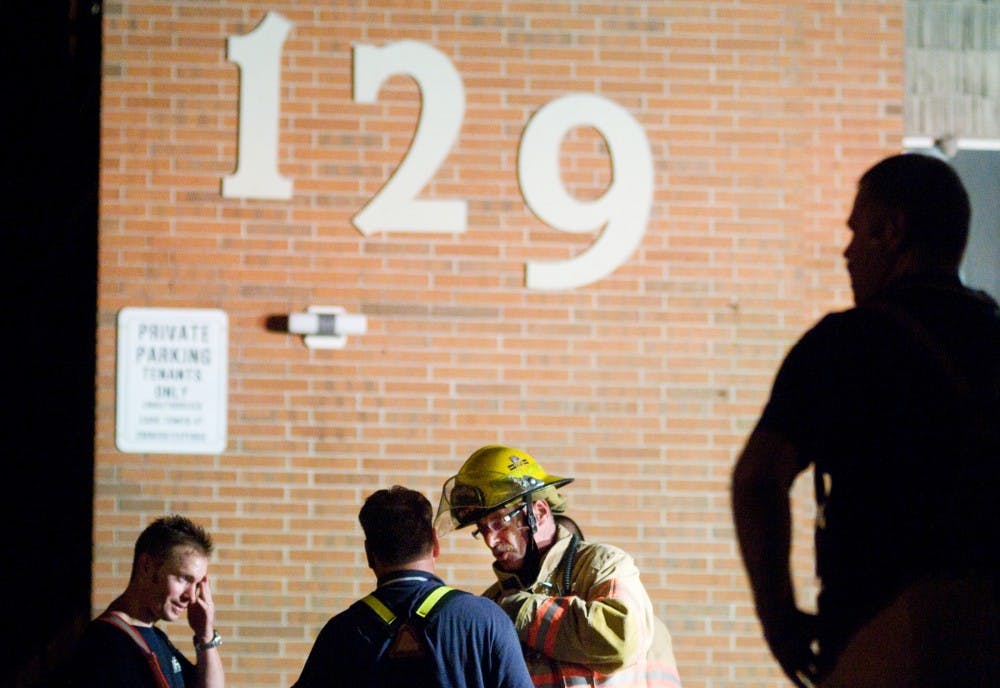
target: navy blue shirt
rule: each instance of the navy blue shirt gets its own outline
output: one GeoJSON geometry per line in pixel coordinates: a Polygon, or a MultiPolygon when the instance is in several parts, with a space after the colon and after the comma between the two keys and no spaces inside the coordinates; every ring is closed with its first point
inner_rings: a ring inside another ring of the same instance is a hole
{"type": "MultiPolygon", "coordinates": [[[[71,671],[70,685],[74,688],[154,688],[158,686],[145,655],[132,638],[122,630],[105,621],[93,620],[86,628],[76,649],[71,671]]],[[[156,654],[161,670],[172,688],[182,688],[186,685],[194,685],[195,666],[170,643],[165,633],[159,628],[134,626],[156,654]]]]}
{"type": "MultiPolygon", "coordinates": [[[[530,688],[532,684],[512,622],[497,604],[488,599],[465,592],[446,599],[429,619],[425,627],[426,637],[433,653],[438,686],[442,688],[530,688]]],[[[383,621],[364,602],[358,601],[329,621],[320,632],[309,655],[295,688],[327,688],[334,685],[362,688],[379,686],[376,664],[381,660],[392,639],[383,621]]],[[[400,571],[379,582],[377,593],[379,599],[402,619],[412,615],[415,608],[429,591],[443,584],[442,579],[423,571],[400,571]]]]}

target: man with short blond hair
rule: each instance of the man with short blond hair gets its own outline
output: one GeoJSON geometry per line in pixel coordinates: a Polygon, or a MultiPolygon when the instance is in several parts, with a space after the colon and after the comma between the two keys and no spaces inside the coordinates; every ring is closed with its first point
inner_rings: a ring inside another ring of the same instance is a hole
{"type": "Polygon", "coordinates": [[[183,516],[174,515],[157,519],[142,532],[136,542],[130,579],[125,591],[111,603],[104,613],[87,626],[77,649],[71,671],[71,687],[82,688],[224,688],[224,675],[219,649],[221,637],[214,627],[215,611],[208,579],[208,558],[213,548],[212,540],[205,530],[183,516]],[[158,621],[175,621],[185,614],[194,633],[193,641],[198,663],[193,665],[170,641],[165,632],[155,625],[158,621]]]}

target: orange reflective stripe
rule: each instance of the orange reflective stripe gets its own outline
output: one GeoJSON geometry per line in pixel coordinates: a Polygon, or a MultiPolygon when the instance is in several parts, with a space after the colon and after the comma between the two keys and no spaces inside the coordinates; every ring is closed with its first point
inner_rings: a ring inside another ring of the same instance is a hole
{"type": "Polygon", "coordinates": [[[639,593],[635,586],[623,584],[617,579],[613,579],[608,581],[603,582],[594,589],[594,594],[590,599],[591,601],[610,600],[614,600],[619,601],[629,607],[635,606],[637,607],[645,605],[644,596],[639,593]]]}
{"type": "Polygon", "coordinates": [[[620,600],[628,604],[641,604],[644,602],[643,597],[635,586],[624,583],[618,579],[612,579],[601,583],[601,584],[593,589],[593,594],[589,599],[593,600],[610,599],[620,600]]]}
{"type": "Polygon", "coordinates": [[[614,597],[616,592],[616,579],[611,579],[602,582],[592,590],[592,599],[596,599],[614,597]]]}
{"type": "Polygon", "coordinates": [[[573,598],[559,597],[548,598],[540,605],[534,621],[529,628],[527,639],[529,646],[533,647],[551,657],[554,653],[560,627],[569,606],[573,598]]]}
{"type": "Polygon", "coordinates": [[[553,603],[554,598],[548,598],[542,602],[537,613],[527,628],[526,641],[529,647],[537,647],[538,636],[544,616],[544,610],[553,603]]]}
{"type": "Polygon", "coordinates": [[[681,684],[676,668],[668,664],[639,662],[639,664],[624,668],[610,674],[596,672],[582,665],[571,663],[558,663],[558,670],[531,675],[536,688],[543,686],[547,688],[566,688],[576,686],[605,686],[617,688],[680,688],[681,684]]]}

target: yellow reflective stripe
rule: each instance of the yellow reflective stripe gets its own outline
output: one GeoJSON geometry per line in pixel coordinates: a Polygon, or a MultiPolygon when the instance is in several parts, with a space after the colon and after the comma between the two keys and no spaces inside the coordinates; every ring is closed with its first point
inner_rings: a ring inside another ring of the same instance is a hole
{"type": "Polygon", "coordinates": [[[361,600],[370,607],[387,625],[391,625],[397,616],[373,594],[370,594],[361,600]]]}
{"type": "Polygon", "coordinates": [[[442,585],[431,592],[417,609],[415,613],[422,618],[427,616],[427,615],[444,595],[453,590],[449,586],[442,585]]]}

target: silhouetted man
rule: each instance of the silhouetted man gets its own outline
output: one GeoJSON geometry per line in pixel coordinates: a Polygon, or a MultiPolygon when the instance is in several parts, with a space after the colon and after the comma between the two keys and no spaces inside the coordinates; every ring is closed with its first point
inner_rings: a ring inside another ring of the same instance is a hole
{"type": "Polygon", "coordinates": [[[946,162],[926,156],[907,153],[882,160],[862,176],[848,224],[853,236],[844,253],[856,306],[824,318],[793,347],[778,372],[769,402],[738,461],[733,476],[733,507],[739,540],[766,640],[786,674],[800,686],[820,680],[824,685],[999,685],[997,631],[998,472],[1000,461],[1000,319],[995,301],[960,284],[958,271],[968,234],[970,204],[959,178],[946,162]],[[821,586],[816,617],[797,609],[789,570],[790,522],[788,490],[799,473],[813,465],[817,503],[816,554],[821,586]]]}

